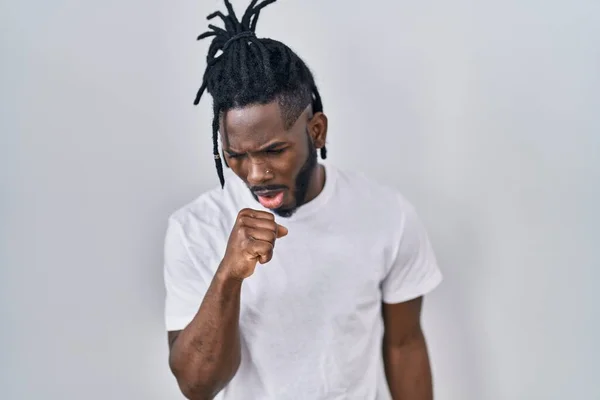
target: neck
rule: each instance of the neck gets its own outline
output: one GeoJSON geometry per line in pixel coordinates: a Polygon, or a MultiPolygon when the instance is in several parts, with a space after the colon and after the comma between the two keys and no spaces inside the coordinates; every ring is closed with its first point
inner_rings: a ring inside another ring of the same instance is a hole
{"type": "Polygon", "coordinates": [[[316,198],[322,191],[325,183],[326,177],[324,165],[318,164],[317,165],[312,172],[309,187],[306,196],[305,203],[309,202],[316,198]]]}

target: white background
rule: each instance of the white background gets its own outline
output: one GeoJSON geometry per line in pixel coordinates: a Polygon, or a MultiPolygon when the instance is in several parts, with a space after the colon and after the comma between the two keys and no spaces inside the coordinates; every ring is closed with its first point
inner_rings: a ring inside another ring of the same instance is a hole
{"type": "MultiPolygon", "coordinates": [[[[399,188],[416,206],[430,231],[446,280],[427,300],[424,319],[434,370],[438,400],[600,400],[600,293],[600,255],[600,3],[596,0],[546,1],[504,1],[282,0],[263,11],[257,34],[285,41],[305,59],[316,75],[330,121],[329,146],[331,163],[364,171],[399,188]]],[[[167,348],[163,322],[162,243],[166,219],[171,212],[218,182],[211,154],[210,97],[195,108],[191,105],[202,78],[208,41],[197,44],[195,37],[206,30],[205,16],[218,7],[224,9],[220,0],[148,1],[3,0],[0,6],[1,47],[0,80],[0,235],[0,398],[8,400],[160,400],[181,398],[167,367],[167,348]]],[[[247,1],[234,1],[240,15],[247,1]]]]}

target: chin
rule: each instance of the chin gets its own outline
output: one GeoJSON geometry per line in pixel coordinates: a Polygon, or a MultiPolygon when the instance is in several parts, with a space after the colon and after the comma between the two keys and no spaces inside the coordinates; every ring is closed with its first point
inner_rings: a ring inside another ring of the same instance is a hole
{"type": "Polygon", "coordinates": [[[298,208],[286,209],[279,208],[281,209],[272,210],[275,214],[283,218],[288,218],[292,216],[295,212],[297,209],[298,208]]]}
{"type": "Polygon", "coordinates": [[[271,210],[272,212],[281,217],[286,218],[291,217],[296,211],[298,207],[293,202],[290,204],[285,204],[277,209],[271,210]]]}

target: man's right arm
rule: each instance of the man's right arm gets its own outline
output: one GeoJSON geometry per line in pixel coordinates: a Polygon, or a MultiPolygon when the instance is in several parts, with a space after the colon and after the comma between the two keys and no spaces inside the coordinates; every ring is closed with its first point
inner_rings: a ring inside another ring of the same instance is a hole
{"type": "Polygon", "coordinates": [[[183,394],[190,400],[211,400],[226,386],[236,373],[241,361],[239,325],[241,290],[243,280],[252,275],[258,263],[264,264],[270,261],[273,255],[275,240],[287,235],[287,229],[275,222],[273,214],[246,208],[239,213],[229,238],[225,254],[204,296],[199,308],[191,322],[182,330],[169,332],[169,341],[170,349],[169,364],[183,394]]]}
{"type": "Polygon", "coordinates": [[[240,300],[242,281],[218,272],[213,279],[195,317],[185,329],[181,331],[169,332],[170,355],[169,364],[182,392],[189,400],[208,400],[216,396],[234,376],[241,361],[239,335],[239,322],[240,300]]]}

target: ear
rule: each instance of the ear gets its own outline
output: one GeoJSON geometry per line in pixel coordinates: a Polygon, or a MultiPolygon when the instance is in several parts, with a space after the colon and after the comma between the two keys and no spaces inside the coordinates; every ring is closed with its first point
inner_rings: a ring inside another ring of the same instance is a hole
{"type": "Polygon", "coordinates": [[[313,142],[315,147],[318,149],[325,147],[328,127],[328,120],[326,115],[322,112],[316,112],[313,116],[308,123],[308,130],[313,142]]]}

